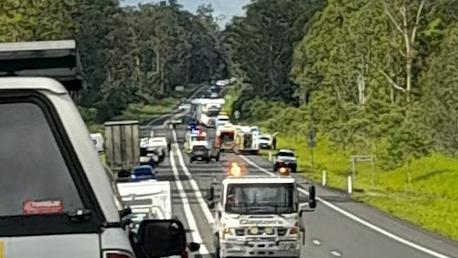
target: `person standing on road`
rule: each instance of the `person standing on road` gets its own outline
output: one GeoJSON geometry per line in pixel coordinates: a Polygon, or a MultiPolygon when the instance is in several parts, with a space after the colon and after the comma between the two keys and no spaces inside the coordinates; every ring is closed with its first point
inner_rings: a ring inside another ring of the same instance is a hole
{"type": "Polygon", "coordinates": [[[171,144],[169,140],[167,143],[167,148],[169,154],[171,150],[171,144]]]}
{"type": "Polygon", "coordinates": [[[274,135],[272,141],[272,146],[273,150],[276,150],[276,146],[277,142],[276,135],[274,135]]]}

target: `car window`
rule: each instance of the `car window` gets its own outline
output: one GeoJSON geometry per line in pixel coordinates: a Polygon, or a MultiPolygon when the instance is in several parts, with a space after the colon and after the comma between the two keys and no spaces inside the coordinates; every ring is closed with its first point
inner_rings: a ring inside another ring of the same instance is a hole
{"type": "Polygon", "coordinates": [[[205,146],[194,146],[193,149],[193,151],[203,151],[207,150],[205,146]]]}
{"type": "Polygon", "coordinates": [[[279,151],[278,156],[289,157],[293,157],[295,156],[294,153],[288,152],[280,152],[279,151]]]}
{"type": "Polygon", "coordinates": [[[61,213],[83,208],[82,202],[70,173],[47,121],[42,111],[37,105],[30,103],[13,103],[11,104],[0,104],[0,203],[0,216],[13,216],[27,214],[54,213],[61,213]]]}
{"type": "Polygon", "coordinates": [[[137,176],[149,176],[153,175],[153,173],[151,169],[150,168],[142,167],[143,168],[138,168],[134,169],[134,173],[133,174],[137,176]]]}

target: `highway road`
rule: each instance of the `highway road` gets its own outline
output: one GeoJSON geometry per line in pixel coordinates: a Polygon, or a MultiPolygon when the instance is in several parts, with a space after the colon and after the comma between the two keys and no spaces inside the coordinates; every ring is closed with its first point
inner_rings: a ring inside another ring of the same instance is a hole
{"type": "MultiPolygon", "coordinates": [[[[304,224],[306,228],[306,246],[303,250],[301,257],[398,258],[449,258],[458,257],[458,243],[443,238],[434,234],[422,230],[412,225],[363,204],[353,201],[344,193],[318,187],[317,192],[319,200],[317,209],[313,212],[307,213],[304,217],[304,224]]],[[[213,237],[212,233],[213,215],[205,203],[206,192],[213,180],[222,181],[226,165],[231,161],[236,160],[244,162],[249,169],[249,173],[254,174],[272,175],[272,164],[260,156],[240,156],[230,153],[222,154],[220,162],[200,163],[189,163],[189,159],[183,150],[183,145],[185,130],[184,125],[174,129],[166,129],[169,137],[173,140],[172,150],[169,156],[158,169],[159,173],[158,180],[172,181],[173,193],[173,212],[189,228],[188,238],[196,242],[203,243],[199,252],[202,257],[214,257],[213,237]]],[[[309,182],[299,175],[295,175],[302,188],[307,189],[309,182]]],[[[164,129],[163,121],[159,120],[151,125],[157,129],[164,129]]],[[[184,114],[184,120],[189,119],[189,115],[184,114]]],[[[208,129],[208,135],[212,135],[212,129],[208,129]]],[[[307,191],[301,190],[304,197],[307,191]]]]}

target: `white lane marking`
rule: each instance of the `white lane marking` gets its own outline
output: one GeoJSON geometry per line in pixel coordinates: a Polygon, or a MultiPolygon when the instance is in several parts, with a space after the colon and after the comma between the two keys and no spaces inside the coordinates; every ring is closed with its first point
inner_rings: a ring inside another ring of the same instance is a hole
{"type": "MultiPolygon", "coordinates": [[[[392,233],[375,225],[374,225],[367,221],[325,200],[317,196],[316,199],[325,205],[337,212],[345,216],[350,219],[355,221],[385,236],[417,250],[438,258],[453,258],[443,254],[425,247],[403,238],[392,233]]],[[[262,171],[273,176],[274,174],[261,167],[255,163],[244,156],[241,156],[245,161],[262,171]]],[[[308,191],[301,188],[298,190],[304,194],[308,195],[308,191]]]]}
{"type": "MultiPolygon", "coordinates": [[[[170,161],[178,191],[183,204],[183,207],[188,224],[190,228],[193,241],[202,244],[198,252],[202,255],[210,254],[206,246],[203,242],[190,206],[188,199],[184,190],[182,182],[180,180],[178,170],[175,163],[175,159],[172,151],[170,157],[170,161]]],[[[178,151],[179,146],[175,142],[174,149],[178,151]]]]}
{"type": "Polygon", "coordinates": [[[321,245],[321,241],[317,239],[313,239],[312,242],[314,245],[319,246],[321,245]]]}
{"type": "MultiPolygon", "coordinates": [[[[212,225],[214,224],[214,218],[204,199],[200,190],[196,182],[191,175],[185,163],[180,149],[176,149],[177,152],[179,161],[182,168],[185,174],[189,179],[191,186],[192,187],[197,200],[209,224],[212,225]]],[[[172,131],[174,141],[177,142],[177,136],[175,130],[172,131]]]]}
{"type": "Polygon", "coordinates": [[[343,255],[341,253],[335,250],[333,250],[330,252],[333,256],[340,257],[343,255]]]}

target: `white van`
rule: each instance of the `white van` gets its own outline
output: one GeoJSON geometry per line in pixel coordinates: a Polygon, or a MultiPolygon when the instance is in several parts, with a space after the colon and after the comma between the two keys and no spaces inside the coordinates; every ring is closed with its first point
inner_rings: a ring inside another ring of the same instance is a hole
{"type": "MultiPolygon", "coordinates": [[[[186,247],[186,239],[183,225],[177,220],[158,221],[146,220],[141,222],[138,233],[130,232],[128,216],[131,210],[123,207],[122,202],[107,173],[98,156],[85,125],[67,90],[57,81],[53,79],[33,77],[6,77],[0,79],[0,153],[1,166],[0,173],[0,257],[11,258],[116,258],[151,257],[177,255],[182,253],[186,247]],[[161,232],[159,237],[156,232],[161,232]]],[[[29,64],[33,69],[41,69],[39,73],[43,74],[53,63],[62,64],[53,60],[56,56],[60,60],[74,59],[76,46],[74,41],[56,41],[50,42],[0,43],[0,73],[14,74],[12,68],[19,67],[23,76],[29,64]],[[19,65],[14,63],[14,57],[20,57],[19,65]]],[[[73,80],[64,81],[69,88],[75,86],[75,69],[71,69],[61,79],[74,75],[73,80]]]]}

